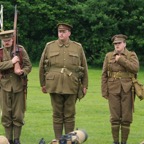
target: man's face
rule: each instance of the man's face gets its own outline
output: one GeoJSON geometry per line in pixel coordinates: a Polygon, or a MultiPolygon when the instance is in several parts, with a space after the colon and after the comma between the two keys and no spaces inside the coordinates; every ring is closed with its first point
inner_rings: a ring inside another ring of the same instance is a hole
{"type": "Polygon", "coordinates": [[[114,47],[117,52],[120,53],[123,51],[126,46],[126,43],[124,42],[116,42],[118,43],[114,43],[114,47]]]}
{"type": "Polygon", "coordinates": [[[59,40],[64,41],[64,42],[68,40],[70,35],[71,35],[71,32],[69,30],[63,29],[58,29],[58,34],[59,40]]]}
{"type": "Polygon", "coordinates": [[[2,42],[3,46],[7,48],[12,46],[13,44],[13,39],[11,38],[7,38],[9,39],[2,39],[2,42]]]}

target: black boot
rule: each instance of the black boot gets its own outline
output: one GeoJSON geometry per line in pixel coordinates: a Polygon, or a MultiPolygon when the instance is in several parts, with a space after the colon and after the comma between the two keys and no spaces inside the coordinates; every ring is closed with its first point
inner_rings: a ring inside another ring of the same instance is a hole
{"type": "Polygon", "coordinates": [[[128,144],[125,142],[121,142],[121,144],[128,144]]]}
{"type": "Polygon", "coordinates": [[[20,144],[20,143],[19,139],[14,139],[14,144],[20,144]]]}
{"type": "Polygon", "coordinates": [[[119,142],[113,142],[113,144],[119,144],[119,142]]]}
{"type": "Polygon", "coordinates": [[[13,141],[14,140],[9,140],[9,144],[14,144],[13,141]]]}

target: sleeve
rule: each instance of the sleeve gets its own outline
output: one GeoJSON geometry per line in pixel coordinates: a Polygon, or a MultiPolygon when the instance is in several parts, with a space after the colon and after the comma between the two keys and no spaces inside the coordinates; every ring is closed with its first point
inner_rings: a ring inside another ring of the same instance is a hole
{"type": "Polygon", "coordinates": [[[106,55],[104,61],[102,70],[101,83],[101,88],[102,96],[104,97],[108,97],[108,88],[107,84],[108,78],[108,55],[106,55]]]}
{"type": "Polygon", "coordinates": [[[28,54],[24,48],[22,48],[22,62],[23,60],[22,67],[23,72],[24,70],[24,75],[28,75],[31,71],[32,69],[32,65],[29,57],[28,54]]]}
{"type": "Polygon", "coordinates": [[[47,48],[47,45],[46,45],[44,50],[43,51],[42,56],[41,54],[41,58],[39,64],[39,78],[41,88],[43,86],[45,86],[45,71],[44,66],[45,56],[47,48]]]}
{"type": "Polygon", "coordinates": [[[82,84],[84,88],[88,88],[88,67],[86,57],[83,49],[82,47],[81,60],[81,66],[84,67],[84,75],[82,79],[82,84]]]}
{"type": "Polygon", "coordinates": [[[139,68],[139,61],[137,56],[135,52],[131,52],[130,57],[131,58],[126,58],[123,56],[122,56],[118,59],[118,63],[124,67],[125,67],[127,71],[128,71],[135,74],[138,72],[139,68]]]}

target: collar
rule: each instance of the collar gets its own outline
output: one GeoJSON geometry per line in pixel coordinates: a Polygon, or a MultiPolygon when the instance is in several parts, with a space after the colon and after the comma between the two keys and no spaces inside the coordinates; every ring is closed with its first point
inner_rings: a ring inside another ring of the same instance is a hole
{"type": "Polygon", "coordinates": [[[63,43],[62,41],[58,40],[58,46],[61,47],[66,46],[64,47],[69,47],[70,43],[70,40],[66,41],[68,42],[63,43]]]}
{"type": "MultiPolygon", "coordinates": [[[[128,52],[129,51],[125,48],[123,52],[121,52],[121,55],[127,55],[128,52]]],[[[114,49],[113,55],[119,55],[119,53],[117,53],[114,49]]]]}

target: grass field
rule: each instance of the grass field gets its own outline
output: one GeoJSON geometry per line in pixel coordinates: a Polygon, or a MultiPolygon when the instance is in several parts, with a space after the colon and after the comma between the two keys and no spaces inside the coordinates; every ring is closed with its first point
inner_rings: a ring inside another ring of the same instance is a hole
{"type": "MultiPolygon", "coordinates": [[[[107,100],[101,97],[101,91],[100,87],[101,83],[101,69],[89,69],[89,87],[88,92],[85,98],[77,102],[76,127],[77,128],[86,130],[88,134],[88,140],[84,144],[112,144],[112,140],[111,133],[109,118],[109,112],[107,100]]],[[[21,138],[21,144],[38,144],[41,138],[43,137],[47,144],[51,141],[54,137],[52,126],[52,111],[50,102],[50,98],[48,94],[43,94],[39,84],[38,67],[33,67],[32,71],[29,75],[28,93],[27,100],[27,110],[25,114],[25,124],[23,127],[21,138]]],[[[135,103],[134,121],[131,126],[131,131],[129,137],[128,144],[140,144],[140,142],[144,140],[144,101],[140,101],[137,97],[135,103]]],[[[139,77],[140,81],[144,84],[143,71],[142,69],[139,73],[139,77]]],[[[4,131],[2,125],[0,125],[0,135],[4,135],[4,131]]]]}

